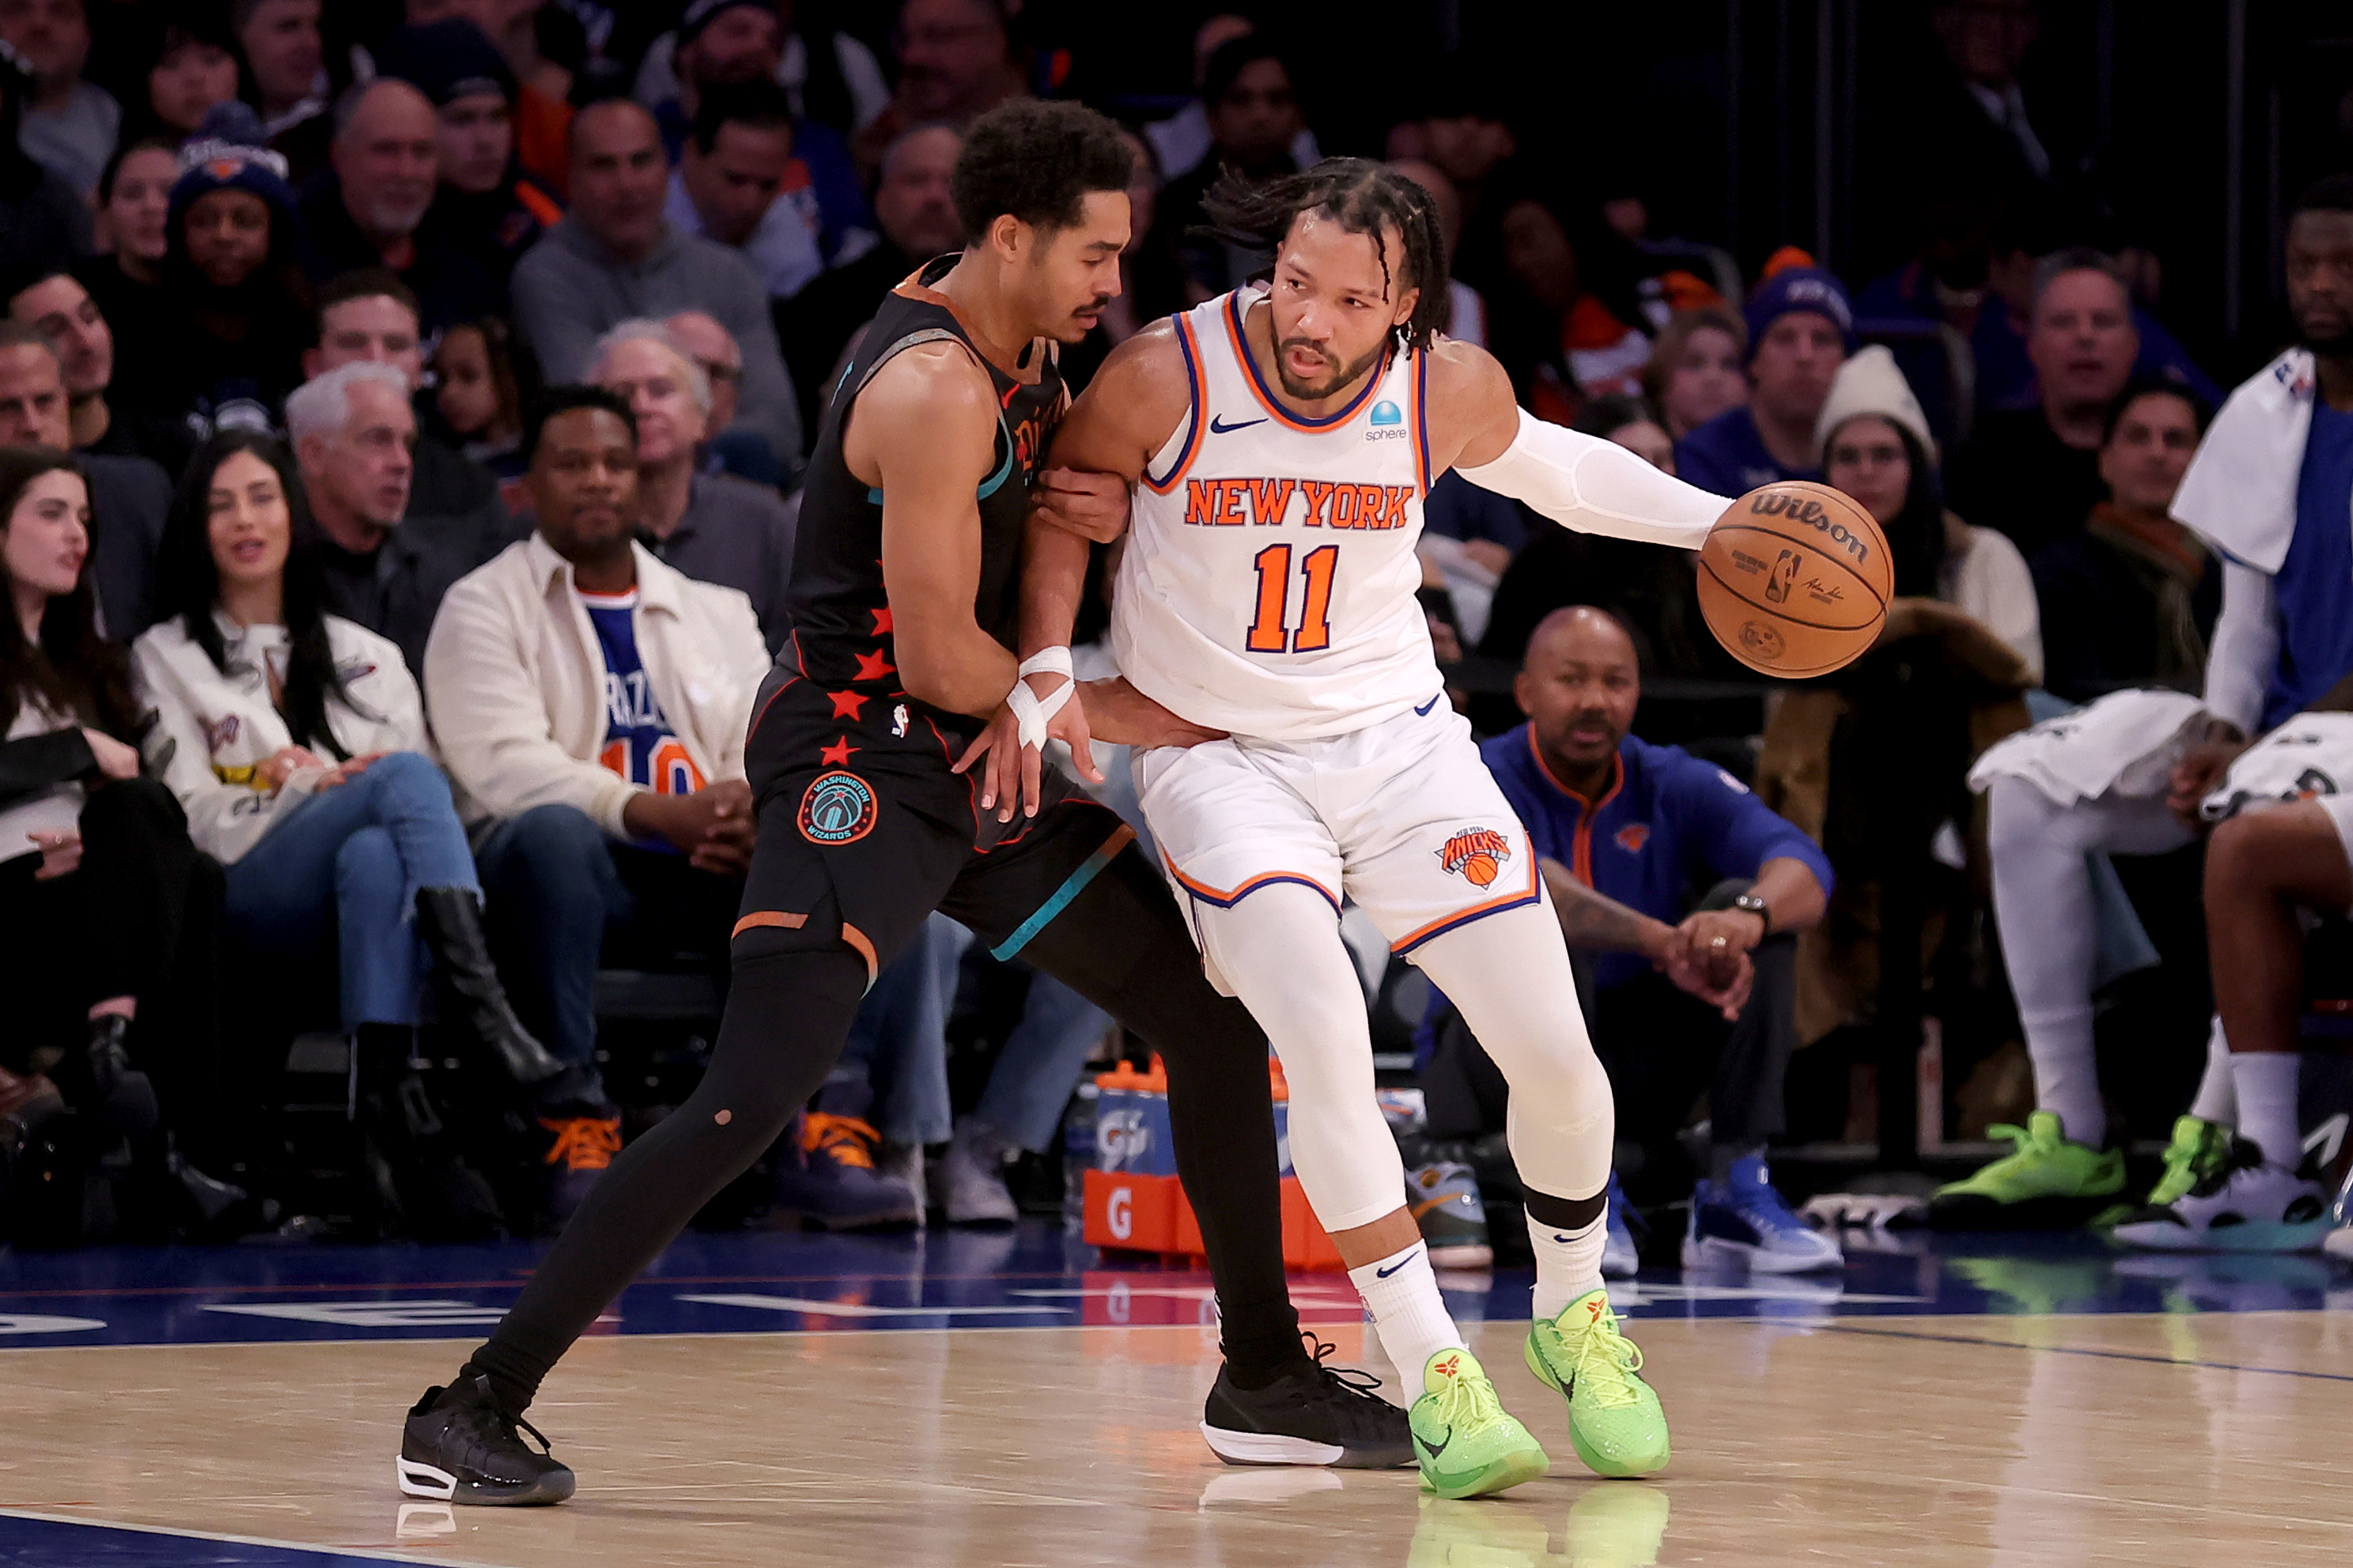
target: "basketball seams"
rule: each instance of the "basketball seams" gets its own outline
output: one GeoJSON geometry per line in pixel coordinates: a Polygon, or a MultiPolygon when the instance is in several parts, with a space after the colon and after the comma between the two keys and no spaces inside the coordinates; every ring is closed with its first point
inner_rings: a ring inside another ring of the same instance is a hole
{"type": "Polygon", "coordinates": [[[1806,620],[1788,614],[1784,608],[1753,600],[1742,593],[1703,557],[1701,563],[1703,571],[1736,603],[1770,619],[1793,626],[1835,634],[1851,634],[1873,629],[1884,619],[1885,611],[1883,602],[1874,616],[1859,625],[1839,625],[1806,620]]]}
{"type": "MultiPolygon", "coordinates": [[[[1711,540],[1716,535],[1742,531],[1763,536],[1783,548],[1799,548],[1838,568],[1871,595],[1880,613],[1884,615],[1889,596],[1853,565],[1808,540],[1757,524],[1742,521],[1719,521],[1711,531],[1711,540]]],[[[1718,579],[1728,588],[1733,586],[1717,573],[1718,579]]]]}

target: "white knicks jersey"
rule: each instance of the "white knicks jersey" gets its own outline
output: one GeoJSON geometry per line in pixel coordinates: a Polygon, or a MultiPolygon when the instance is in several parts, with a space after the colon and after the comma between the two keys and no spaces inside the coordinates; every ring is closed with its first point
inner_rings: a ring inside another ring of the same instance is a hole
{"type": "Polygon", "coordinates": [[[1110,637],[1120,670],[1133,685],[1187,721],[1244,736],[1294,741],[1351,732],[1430,703],[1443,689],[1418,595],[1423,573],[1416,552],[1430,479],[1425,415],[1426,356],[1392,351],[1361,395],[1326,419],[1310,421],[1284,409],[1245,343],[1243,318],[1266,292],[1257,285],[1205,303],[1176,319],[1193,393],[1188,415],[1150,463],[1133,500],[1129,537],[1115,584],[1110,637]]]}

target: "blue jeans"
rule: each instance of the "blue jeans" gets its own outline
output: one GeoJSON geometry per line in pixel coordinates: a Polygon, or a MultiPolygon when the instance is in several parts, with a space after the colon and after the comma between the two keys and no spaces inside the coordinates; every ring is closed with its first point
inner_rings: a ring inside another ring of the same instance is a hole
{"type": "Polygon", "coordinates": [[[1042,1153],[1056,1145],[1063,1113],[1083,1068],[1113,1019],[1060,981],[1041,972],[1034,972],[1020,1021],[1005,1040],[974,1115],[1022,1150],[1042,1153]]]}
{"type": "Polygon", "coordinates": [[[493,944],[510,994],[523,1021],[569,1070],[539,1088],[541,1103],[606,1101],[596,1061],[596,974],[610,943],[621,966],[671,968],[681,950],[712,957],[715,979],[724,987],[728,938],[741,894],[742,879],[696,871],[681,856],[613,843],[593,819],[573,806],[549,804],[501,822],[485,836],[474,853],[487,900],[493,944]]]}
{"type": "Polygon", "coordinates": [[[946,1141],[952,1132],[952,1111],[945,1067],[945,1028],[955,1003],[962,953],[972,939],[970,931],[950,918],[934,912],[905,948],[878,976],[854,1019],[822,1105],[865,1117],[885,1139],[901,1143],[935,1143],[946,1141]],[[864,1105],[844,1089],[862,1078],[871,1094],[864,1105]]]}
{"type": "Polygon", "coordinates": [[[244,857],[226,868],[226,913],[230,927],[260,951],[297,954],[316,952],[322,932],[332,931],[339,954],[343,1025],[348,1031],[364,1024],[414,1026],[418,1020],[418,982],[427,960],[410,922],[417,890],[426,888],[480,889],[447,778],[428,759],[416,752],[398,752],[380,758],[359,775],[294,805],[244,857]]]}

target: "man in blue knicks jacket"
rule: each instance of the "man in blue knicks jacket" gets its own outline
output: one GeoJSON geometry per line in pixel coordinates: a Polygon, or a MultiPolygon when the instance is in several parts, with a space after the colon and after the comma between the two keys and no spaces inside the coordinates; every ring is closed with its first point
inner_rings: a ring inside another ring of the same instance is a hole
{"type": "MultiPolygon", "coordinates": [[[[1733,1264],[1776,1273],[1839,1267],[1837,1245],[1798,1220],[1768,1182],[1766,1140],[1784,1128],[1783,1079],[1794,1045],[1795,933],[1822,919],[1833,873],[1821,848],[1727,773],[1675,747],[1651,744],[1629,734],[1641,690],[1635,647],[1621,624],[1605,611],[1576,605],[1548,616],[1532,637],[1514,690],[1529,722],[1483,743],[1482,756],[1527,828],[1569,944],[1594,977],[1586,1004],[1595,1042],[1616,1090],[1620,1138],[1640,1141],[1652,1166],[1675,1158],[1675,1135],[1704,1089],[1709,1094],[1714,1142],[1708,1173],[1696,1184],[1683,1254],[1686,1267],[1733,1264]]],[[[1622,1195],[1612,1186],[1612,1228],[1619,1226],[1622,1195]]],[[[1630,1237],[1612,1250],[1630,1264],[1630,1237]]]]}

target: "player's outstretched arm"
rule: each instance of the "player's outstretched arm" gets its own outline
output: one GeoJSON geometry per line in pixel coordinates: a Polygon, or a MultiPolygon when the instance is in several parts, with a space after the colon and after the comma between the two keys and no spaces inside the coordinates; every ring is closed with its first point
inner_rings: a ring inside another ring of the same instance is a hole
{"type": "Polygon", "coordinates": [[[878,475],[882,495],[881,557],[901,678],[909,695],[944,710],[983,717],[996,713],[1016,678],[1012,653],[980,628],[975,616],[983,547],[976,492],[997,461],[997,407],[987,376],[963,349],[944,343],[910,349],[885,365],[860,395],[843,446],[853,473],[878,475]]]}
{"type": "Polygon", "coordinates": [[[1431,352],[1430,424],[1433,463],[1440,470],[1451,467],[1475,484],[1519,500],[1562,525],[1581,531],[1697,550],[1732,501],[1678,479],[1616,444],[1536,419],[1516,405],[1507,374],[1484,349],[1449,340],[1431,352]]]}

